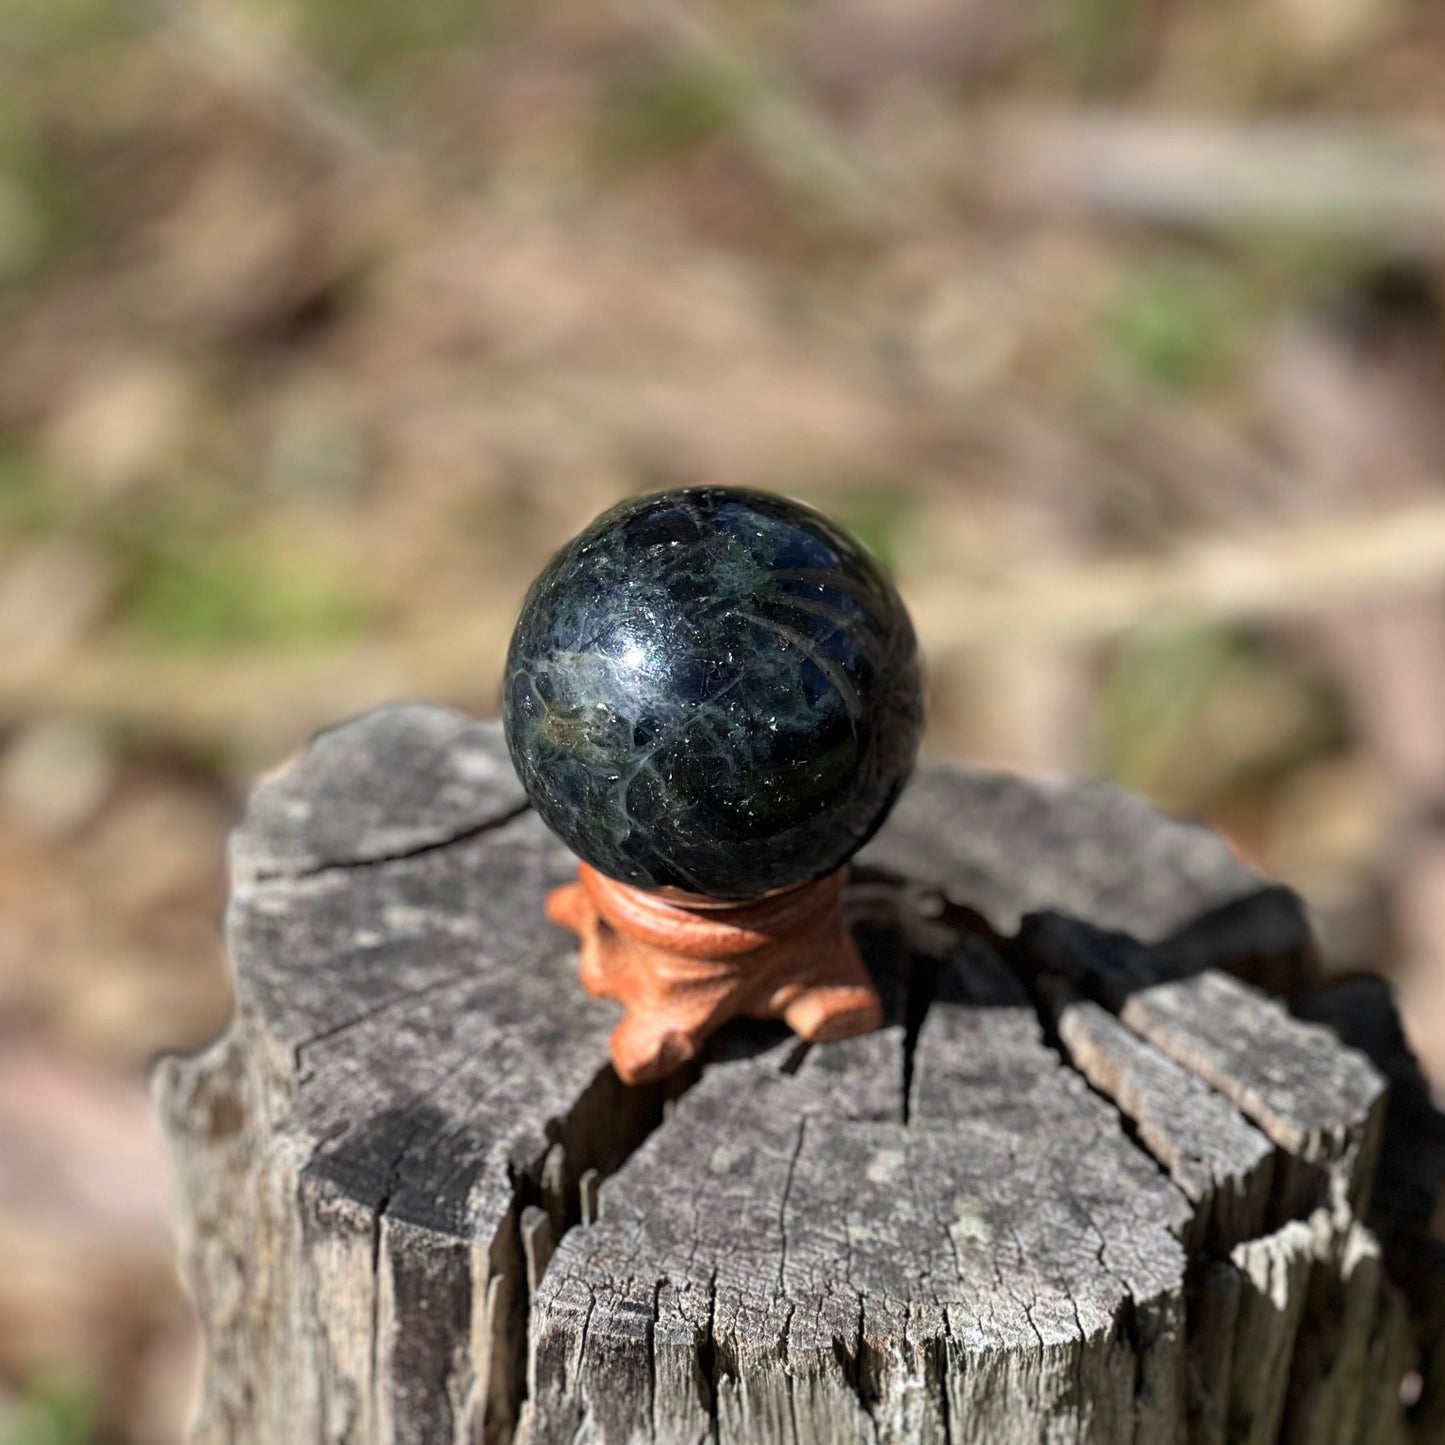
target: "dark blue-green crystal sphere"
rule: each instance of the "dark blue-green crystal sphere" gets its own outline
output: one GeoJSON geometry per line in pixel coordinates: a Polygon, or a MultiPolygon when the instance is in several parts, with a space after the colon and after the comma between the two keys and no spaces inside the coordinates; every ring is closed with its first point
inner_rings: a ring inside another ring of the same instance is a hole
{"type": "Polygon", "coordinates": [[[827,874],[842,865],[880,826],[914,763],[922,729],[921,683],[915,636],[908,614],[890,580],[858,542],[813,509],[761,491],[711,486],[679,489],[627,501],[602,515],[553,558],[525,598],[507,658],[503,713],[510,753],[527,793],[541,817],[575,854],[608,876],[650,890],[668,887],[725,900],[742,900],[827,874]]]}

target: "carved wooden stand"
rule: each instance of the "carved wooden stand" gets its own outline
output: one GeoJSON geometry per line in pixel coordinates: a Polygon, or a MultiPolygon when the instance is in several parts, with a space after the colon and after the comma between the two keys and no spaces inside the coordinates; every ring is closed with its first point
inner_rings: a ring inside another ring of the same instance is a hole
{"type": "Polygon", "coordinates": [[[810,1046],[774,1023],[733,1020],[666,1084],[624,1085],[607,1058],[619,1009],[577,987],[576,939],[542,919],[547,894],[574,876],[575,862],[525,806],[497,729],[434,708],[386,709],[323,736],[289,772],[260,786],[235,842],[228,932],[240,1003],[230,1032],[206,1054],[163,1064],[156,1089],[174,1166],[183,1259],[206,1330],[209,1357],[194,1437],[199,1445],[454,1445],[458,1442],[678,1442],[753,1445],[896,1441],[991,1445],[1398,1445],[1442,1439],[1440,1248],[1427,1227],[1438,1193],[1441,1133],[1378,984],[1313,995],[1307,1007],[1368,1041],[1389,1074],[1257,988],[1298,989],[1310,943],[1297,901],[1244,870],[1219,841],[1103,784],[1043,784],[950,766],[922,769],[880,835],[855,859],[843,906],[884,1008],[879,1030],[810,1046]],[[1402,1410],[1400,1380],[1413,1367],[1424,1380],[1419,1407],[1402,1410]]]}
{"type": "Polygon", "coordinates": [[[547,902],[547,917],[581,937],[580,978],[588,994],[621,1002],[628,1011],[610,1038],[610,1055],[621,1079],[630,1084],[656,1082],[696,1056],[704,1039],[732,1018],[781,1019],[808,1042],[835,1042],[876,1029],[884,1019],[880,997],[843,923],[842,896],[846,870],[758,901],[729,904],[698,898],[675,902],[612,880],[582,862],[578,882],[554,890],[547,902]]]}

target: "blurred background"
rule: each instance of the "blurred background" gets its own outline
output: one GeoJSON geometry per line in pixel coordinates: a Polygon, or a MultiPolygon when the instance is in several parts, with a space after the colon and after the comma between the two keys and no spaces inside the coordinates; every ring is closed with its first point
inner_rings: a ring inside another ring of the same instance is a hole
{"type": "Polygon", "coordinates": [[[214,1037],[230,1005],[218,934],[225,838],[250,780],[326,724],[383,699],[417,695],[488,713],[522,590],[555,547],[622,495],[686,481],[741,481],[801,496],[853,527],[899,575],[931,662],[931,750],[1013,769],[1103,773],[1224,831],[1245,857],[1300,889],[1319,917],[1327,971],[1380,970],[1396,981],[1411,1039],[1440,1091],[1445,1083],[1445,8],[1423,0],[432,0],[373,6],[327,0],[0,0],[0,1439],[8,1445],[175,1445],[199,1358],[167,1243],[165,1185],[144,1091],[149,1060],[214,1037]]]}

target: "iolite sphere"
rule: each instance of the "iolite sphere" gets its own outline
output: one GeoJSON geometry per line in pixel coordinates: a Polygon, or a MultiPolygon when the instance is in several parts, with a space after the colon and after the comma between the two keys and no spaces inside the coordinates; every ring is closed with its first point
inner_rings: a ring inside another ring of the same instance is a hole
{"type": "Polygon", "coordinates": [[[610,877],[650,890],[669,887],[722,900],[743,900],[829,873],[843,864],[880,826],[914,763],[922,727],[921,681],[914,630],[893,584],[861,545],[816,511],[778,496],[738,488],[694,487],[633,499],[603,514],[553,558],[525,598],[507,658],[503,713],[507,740],[520,778],[539,815],[580,858],[610,877]]]}

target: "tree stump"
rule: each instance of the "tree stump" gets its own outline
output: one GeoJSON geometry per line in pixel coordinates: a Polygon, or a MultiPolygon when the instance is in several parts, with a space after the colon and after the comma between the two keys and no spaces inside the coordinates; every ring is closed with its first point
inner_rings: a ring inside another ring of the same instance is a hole
{"type": "Polygon", "coordinates": [[[386,708],[322,736],[295,766],[260,786],[233,844],[228,934],[239,999],[233,1027],[208,1053],[161,1064],[156,1091],[177,1178],[183,1258],[209,1342],[197,1442],[685,1441],[1218,1442],[1385,1445],[1410,1438],[1398,1386],[1413,1357],[1409,1322],[1365,1219],[1384,1127],[1386,1084],[1367,1059],[1241,979],[1291,989],[1309,959],[1309,931],[1294,896],[1264,884],[1208,832],[1168,819],[1109,785],[1045,783],[942,765],[923,767],[849,880],[849,922],[886,1001],[886,1026],[867,1037],[811,1048],[776,1025],[734,1023],[716,1037],[700,1067],[661,1086],[624,1087],[606,1060],[616,1010],[578,987],[574,938],[543,921],[543,896],[576,866],[524,804],[497,727],[432,707],[386,708]]]}

